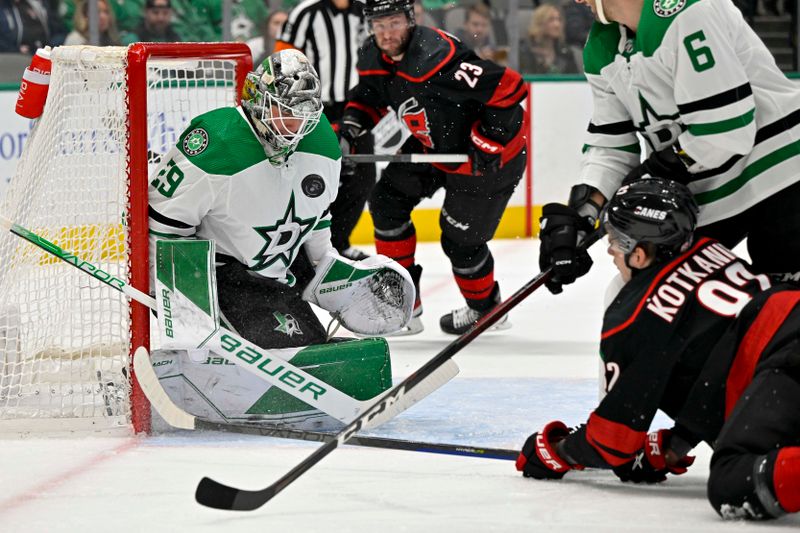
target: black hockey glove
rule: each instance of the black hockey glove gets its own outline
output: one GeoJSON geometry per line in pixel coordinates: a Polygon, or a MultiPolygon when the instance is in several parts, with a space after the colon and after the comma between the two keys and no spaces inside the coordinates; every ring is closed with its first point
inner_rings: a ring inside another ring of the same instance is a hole
{"type": "Polygon", "coordinates": [[[632,169],[624,178],[622,185],[626,185],[647,175],[654,177],[659,177],[679,182],[685,185],[689,183],[693,178],[692,174],[688,171],[688,166],[694,164],[690,157],[675,145],[654,152],[638,166],[632,169]]]}
{"type": "Polygon", "coordinates": [[[470,144],[468,148],[468,153],[472,167],[472,175],[481,175],[495,173],[501,168],[502,164],[501,158],[504,146],[498,142],[491,139],[484,134],[478,120],[472,126],[470,133],[470,144]]]}
{"type": "Polygon", "coordinates": [[[339,124],[338,130],[339,138],[339,143],[343,158],[342,161],[342,173],[347,174],[353,174],[357,167],[357,163],[345,156],[354,153],[354,146],[356,139],[365,134],[366,130],[361,127],[358,123],[348,120],[346,116],[339,124]]]}
{"type": "Polygon", "coordinates": [[[664,482],[669,474],[680,475],[686,472],[693,463],[696,457],[687,455],[683,456],[675,465],[667,465],[665,454],[669,448],[669,444],[672,434],[670,430],[661,430],[647,434],[645,448],[638,453],[634,460],[612,469],[622,482],[645,483],[650,484],[664,482]]]}
{"type": "Polygon", "coordinates": [[[516,470],[522,472],[524,477],[532,477],[536,479],[561,479],[568,471],[574,469],[581,470],[585,467],[578,465],[572,465],[557,454],[556,449],[557,443],[564,439],[570,432],[566,425],[560,421],[554,421],[547,424],[543,430],[533,434],[527,439],[516,461],[516,470]]]}
{"type": "Polygon", "coordinates": [[[589,270],[593,262],[585,249],[578,249],[578,243],[579,233],[587,233],[593,230],[592,225],[573,208],[557,203],[545,204],[540,221],[540,245],[539,266],[542,271],[551,267],[553,272],[546,284],[551,293],[558,294],[562,292],[562,285],[573,283],[577,278],[586,274],[589,270]]]}

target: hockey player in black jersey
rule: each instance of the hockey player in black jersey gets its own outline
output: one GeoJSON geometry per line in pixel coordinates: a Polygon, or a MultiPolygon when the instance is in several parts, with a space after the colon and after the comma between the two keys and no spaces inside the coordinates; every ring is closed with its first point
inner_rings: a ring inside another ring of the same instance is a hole
{"type": "Polygon", "coordinates": [[[603,211],[602,220],[609,237],[609,251],[625,283],[605,312],[601,342],[606,394],[585,425],[571,431],[561,422],[552,422],[526,440],[516,465],[526,478],[560,479],[570,470],[587,467],[610,468],[624,481],[655,483],[685,472],[694,460],[688,452],[702,440],[713,447],[707,498],[723,518],[765,519],[800,510],[800,293],[787,285],[773,286],[768,276],[752,273],[749,265],[713,239],[694,239],[698,208],[687,187],[668,180],[647,177],[619,189],[603,211]],[[647,433],[657,408],[675,420],[674,428],[647,433]]]}
{"type": "MultiPolygon", "coordinates": [[[[361,50],[358,63],[359,83],[353,90],[342,121],[342,137],[355,138],[372,128],[391,106],[412,135],[400,150],[404,153],[469,153],[469,162],[458,165],[434,164],[430,165],[391,163],[384,171],[369,200],[369,207],[374,223],[377,252],[392,258],[409,270],[418,286],[422,268],[415,262],[416,234],[410,215],[416,204],[442,187],[447,191],[440,218],[442,248],[450,260],[456,282],[468,305],[441,317],[440,326],[446,333],[461,334],[500,301],[499,288],[494,279],[493,259],[487,244],[493,236],[506,205],[523,172],[526,163],[525,112],[520,104],[527,94],[526,86],[517,72],[480,58],[454,37],[441,31],[416,25],[413,12],[414,0],[367,0],[365,13],[372,35],[361,50]]],[[[418,301],[408,333],[421,332],[421,306],[418,301]]]]}

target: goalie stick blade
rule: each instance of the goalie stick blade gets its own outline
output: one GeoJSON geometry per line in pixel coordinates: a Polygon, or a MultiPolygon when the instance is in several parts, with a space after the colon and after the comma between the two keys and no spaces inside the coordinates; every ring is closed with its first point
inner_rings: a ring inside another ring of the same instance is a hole
{"type": "Polygon", "coordinates": [[[250,491],[238,489],[220,483],[208,477],[203,477],[197,487],[195,497],[196,501],[202,505],[215,509],[245,511],[255,510],[272,498],[277,493],[271,487],[258,491],[250,491]]]}
{"type": "Polygon", "coordinates": [[[195,429],[196,418],[176,405],[167,394],[161,385],[153,368],[146,348],[140,347],[135,350],[133,365],[135,376],[145,396],[159,415],[172,427],[191,430],[195,429]]]}

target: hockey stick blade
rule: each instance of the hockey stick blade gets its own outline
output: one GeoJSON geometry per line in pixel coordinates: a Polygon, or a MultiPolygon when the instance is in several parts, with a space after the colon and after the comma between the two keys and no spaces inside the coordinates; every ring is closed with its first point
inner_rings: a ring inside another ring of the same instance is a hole
{"type": "MultiPolygon", "coordinates": [[[[553,272],[549,267],[526,283],[511,296],[499,304],[483,317],[466,332],[457,338],[415,372],[393,388],[368,410],[361,414],[330,441],[321,446],[274,483],[262,490],[252,491],[230,487],[205,477],[199,483],[195,494],[196,502],[209,507],[230,510],[252,510],[262,506],[329,454],[352,437],[373,417],[380,413],[415,387],[483,332],[496,323],[512,309],[547,281],[553,272]]],[[[585,238],[581,246],[585,249],[595,243],[602,235],[602,230],[595,230],[585,238]]]]}
{"type": "Polygon", "coordinates": [[[466,154],[346,154],[343,156],[351,162],[360,163],[375,163],[379,162],[400,163],[421,163],[419,164],[432,163],[449,164],[466,163],[469,159],[466,154]]]}

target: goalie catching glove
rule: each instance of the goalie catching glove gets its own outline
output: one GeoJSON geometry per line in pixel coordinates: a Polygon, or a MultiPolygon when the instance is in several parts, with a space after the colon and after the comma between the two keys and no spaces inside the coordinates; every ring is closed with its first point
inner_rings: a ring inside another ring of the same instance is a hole
{"type": "Polygon", "coordinates": [[[380,335],[396,331],[405,326],[411,318],[416,295],[412,279],[406,270],[390,258],[380,255],[375,255],[359,261],[346,259],[333,252],[328,252],[316,267],[316,274],[303,292],[303,299],[328,311],[349,330],[362,335],[380,335]]]}

